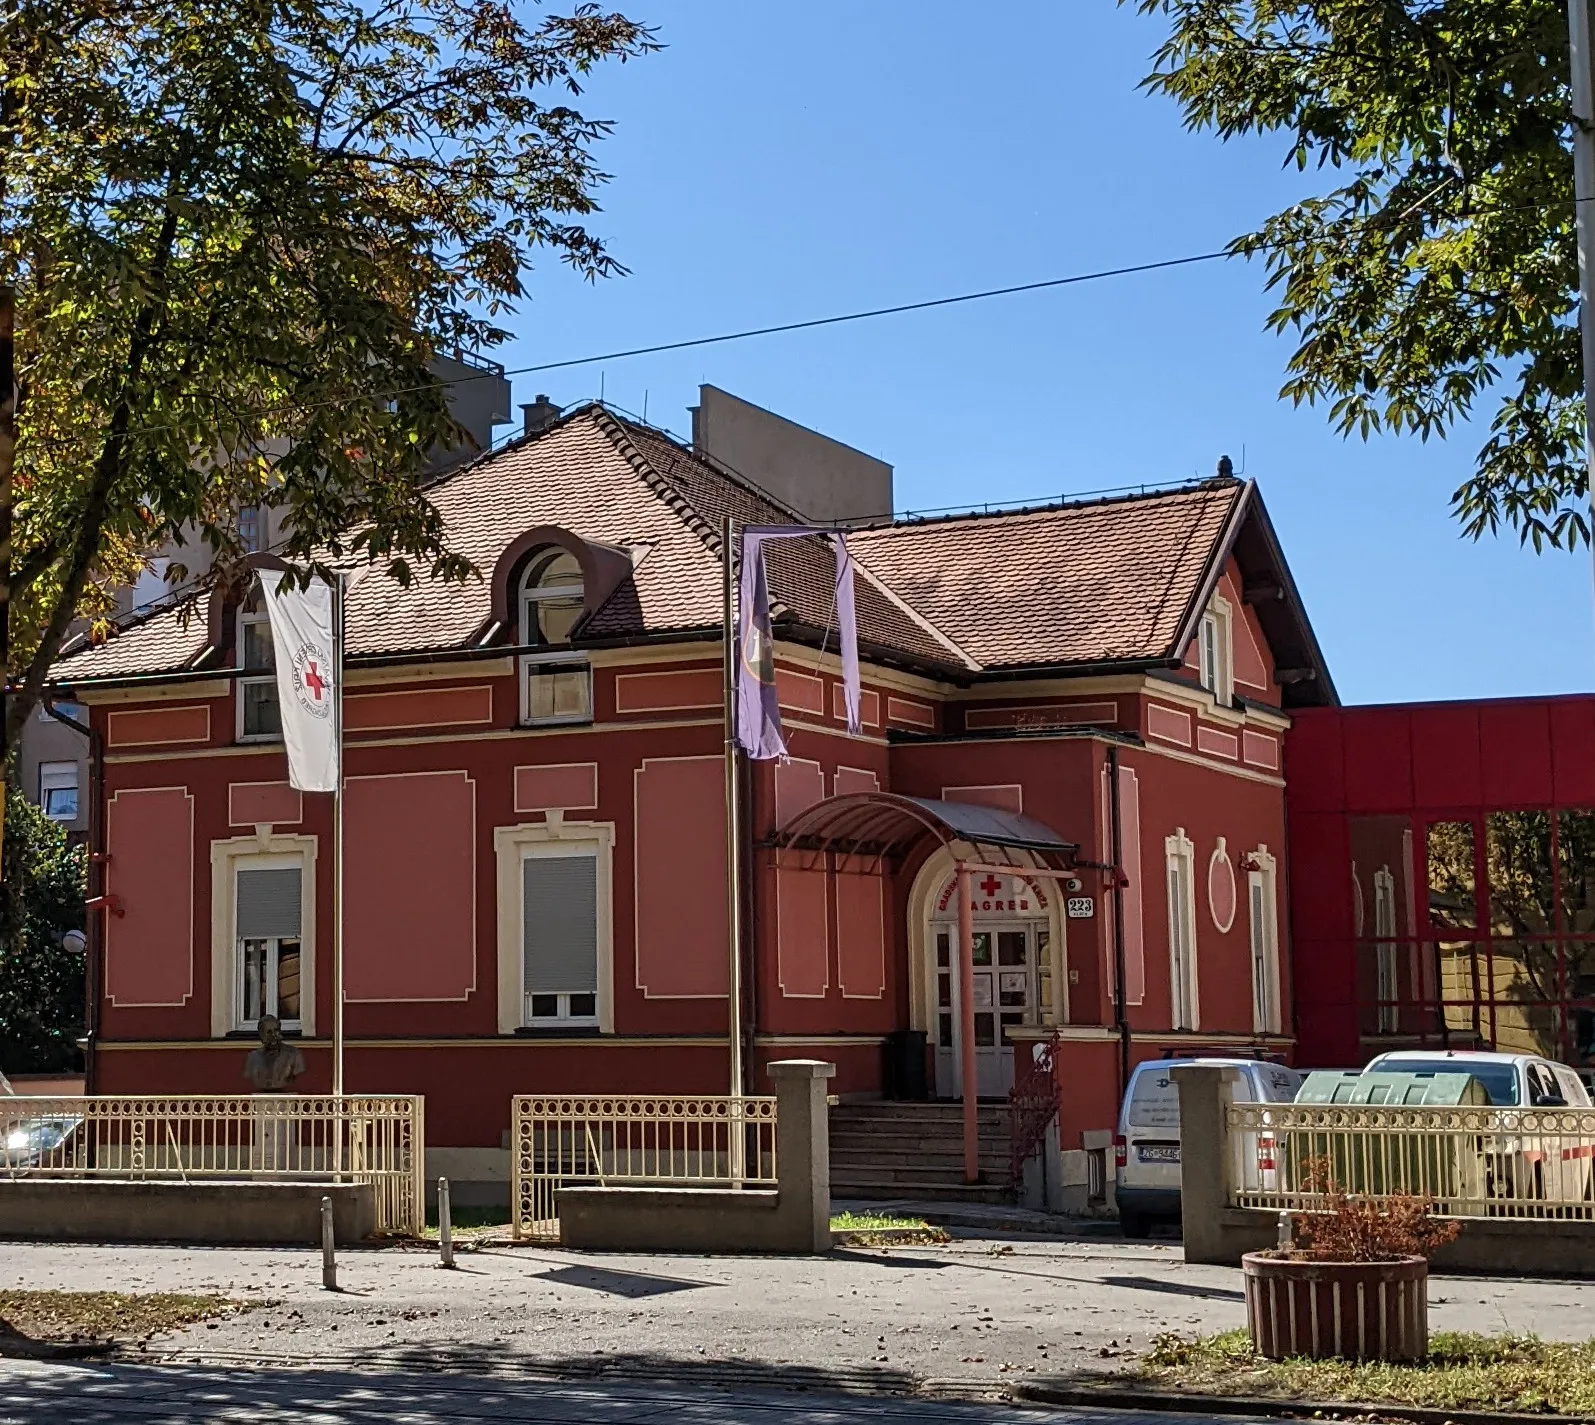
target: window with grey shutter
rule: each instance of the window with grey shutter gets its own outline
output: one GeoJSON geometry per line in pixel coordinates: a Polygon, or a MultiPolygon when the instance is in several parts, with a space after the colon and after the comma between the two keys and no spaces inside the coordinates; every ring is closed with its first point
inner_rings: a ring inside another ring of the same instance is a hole
{"type": "Polygon", "coordinates": [[[526,857],[523,861],[523,923],[524,989],[526,994],[589,994],[597,990],[597,861],[592,855],[526,857]]]}
{"type": "Polygon", "coordinates": [[[301,869],[296,867],[252,870],[240,869],[237,875],[236,919],[238,939],[297,938],[301,935],[301,869]]]}

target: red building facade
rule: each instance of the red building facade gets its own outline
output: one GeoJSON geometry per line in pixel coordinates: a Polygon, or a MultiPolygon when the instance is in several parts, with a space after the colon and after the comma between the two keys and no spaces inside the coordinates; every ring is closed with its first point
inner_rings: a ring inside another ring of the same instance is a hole
{"type": "Polygon", "coordinates": [[[1383,1049],[1436,1045],[1541,1054],[1585,1068],[1595,1062],[1595,697],[1573,696],[1508,701],[1303,710],[1287,735],[1288,797],[1300,1057],[1305,1064],[1356,1066],[1383,1049]]]}
{"type": "MultiPolygon", "coordinates": [[[[847,734],[829,614],[830,552],[824,539],[784,542],[768,554],[780,692],[792,760],[745,769],[743,983],[749,1089],[773,1057],[832,1059],[844,1097],[882,1093],[887,1035],[922,1031],[930,1092],[956,1098],[962,1054],[974,1055],[980,1096],[1004,1096],[1040,1042],[1053,1041],[1061,1146],[1112,1126],[1125,1064],[1192,1048],[1294,1055],[1284,763],[1292,718],[1335,697],[1255,486],[1223,478],[1163,494],[853,531],[864,676],[863,734],[847,734]],[[962,1041],[951,888],[955,863],[977,860],[972,1045],[962,1041]],[[1026,845],[1021,825],[1039,825],[1063,855],[1026,845]],[[970,807],[1000,829],[971,836],[970,807]]],[[[660,433],[593,405],[449,476],[431,494],[480,582],[404,590],[374,570],[349,594],[343,937],[348,1090],[425,1093],[432,1148],[499,1152],[514,1092],[726,1091],[728,954],[721,705],[718,522],[798,523],[795,513],[660,433]]],[[[92,1087],[101,1092],[234,1091],[258,1016],[276,1012],[302,1040],[310,1090],[328,1087],[333,905],[330,800],[290,789],[273,715],[269,646],[247,590],[157,612],[105,644],[69,652],[54,682],[88,708],[100,748],[98,885],[111,909],[94,917],[92,1087]]]]}

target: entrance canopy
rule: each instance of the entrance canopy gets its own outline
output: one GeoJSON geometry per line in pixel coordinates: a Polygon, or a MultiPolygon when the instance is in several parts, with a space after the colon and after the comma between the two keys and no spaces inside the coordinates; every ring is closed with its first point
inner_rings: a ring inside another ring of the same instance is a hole
{"type": "Polygon", "coordinates": [[[801,852],[804,860],[818,866],[828,854],[865,858],[878,864],[899,862],[919,839],[930,834],[946,847],[960,841],[972,847],[970,859],[994,865],[1071,870],[1077,863],[1078,844],[1067,841],[1045,825],[1020,814],[983,805],[878,792],[861,792],[832,797],[805,808],[766,843],[779,851],[801,852]]]}

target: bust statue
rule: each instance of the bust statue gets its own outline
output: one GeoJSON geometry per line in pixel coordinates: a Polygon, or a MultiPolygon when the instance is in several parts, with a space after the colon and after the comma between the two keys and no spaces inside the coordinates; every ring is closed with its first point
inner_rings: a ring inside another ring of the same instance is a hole
{"type": "Polygon", "coordinates": [[[261,1016],[258,1027],[260,1046],[252,1050],[246,1058],[244,1073],[259,1093],[287,1092],[295,1078],[304,1072],[305,1062],[299,1049],[283,1040],[280,1021],[275,1015],[261,1016]]]}

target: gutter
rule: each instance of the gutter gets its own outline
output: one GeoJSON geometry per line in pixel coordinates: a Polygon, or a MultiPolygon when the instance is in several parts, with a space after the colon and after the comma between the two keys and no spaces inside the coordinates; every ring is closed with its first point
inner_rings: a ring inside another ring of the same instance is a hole
{"type": "MultiPolygon", "coordinates": [[[[52,689],[45,688],[41,702],[50,717],[87,738],[90,751],[89,795],[90,801],[86,903],[104,900],[106,893],[106,873],[104,795],[104,740],[91,724],[82,723],[55,708],[52,689]]],[[[86,912],[84,919],[85,957],[83,1062],[84,1060],[84,1094],[93,1095],[97,1088],[96,1053],[99,1009],[103,976],[105,913],[86,912]]]]}

